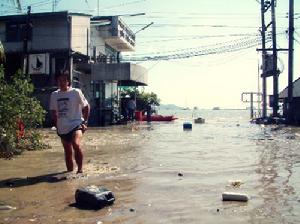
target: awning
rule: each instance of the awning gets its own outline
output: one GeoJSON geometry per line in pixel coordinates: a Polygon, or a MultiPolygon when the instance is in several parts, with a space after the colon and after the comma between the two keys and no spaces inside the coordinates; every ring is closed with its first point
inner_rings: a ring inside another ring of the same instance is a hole
{"type": "Polygon", "coordinates": [[[142,67],[142,66],[130,63],[116,63],[108,64],[103,63],[99,64],[92,64],[91,66],[91,70],[92,80],[95,81],[111,81],[115,80],[119,81],[119,85],[126,86],[144,86],[148,84],[148,76],[146,68],[142,67]]]}

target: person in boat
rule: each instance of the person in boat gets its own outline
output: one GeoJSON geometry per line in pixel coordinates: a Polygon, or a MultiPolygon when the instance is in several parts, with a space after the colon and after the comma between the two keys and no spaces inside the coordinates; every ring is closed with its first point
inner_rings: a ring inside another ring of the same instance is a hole
{"type": "Polygon", "coordinates": [[[136,102],[134,96],[131,96],[130,100],[127,102],[127,106],[128,116],[129,120],[133,121],[135,118],[136,102]]]}
{"type": "Polygon", "coordinates": [[[70,76],[68,72],[60,72],[56,77],[57,84],[59,89],[53,92],[52,92],[50,100],[50,109],[53,121],[57,131],[58,136],[60,136],[61,140],[64,150],[66,167],[68,172],[73,172],[73,152],[74,150],[76,165],[77,163],[77,173],[83,173],[83,153],[81,145],[81,141],[83,134],[87,129],[89,115],[90,111],[90,107],[88,102],[80,89],[72,88],[71,85],[70,76]]]}

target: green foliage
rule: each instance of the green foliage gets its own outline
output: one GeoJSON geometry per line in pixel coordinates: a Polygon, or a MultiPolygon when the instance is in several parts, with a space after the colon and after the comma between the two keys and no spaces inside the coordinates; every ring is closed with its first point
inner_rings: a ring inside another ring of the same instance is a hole
{"type": "Polygon", "coordinates": [[[140,91],[140,90],[134,87],[130,87],[120,91],[120,93],[121,97],[125,97],[127,96],[132,97],[136,97],[137,106],[137,110],[146,110],[148,104],[153,104],[151,105],[159,106],[160,104],[160,100],[156,94],[152,92],[150,93],[144,92],[144,90],[140,91]]]}
{"type": "Polygon", "coordinates": [[[49,146],[43,143],[42,142],[42,135],[35,130],[33,129],[31,129],[26,131],[26,134],[24,138],[21,138],[17,144],[17,149],[22,151],[25,150],[30,150],[28,151],[42,149],[49,147],[49,146]]]}
{"type": "Polygon", "coordinates": [[[4,71],[2,65],[0,68],[0,157],[10,157],[16,154],[20,154],[24,149],[31,150],[35,150],[44,146],[41,140],[39,133],[34,129],[44,121],[45,112],[39,102],[36,98],[31,97],[34,89],[33,85],[30,81],[29,76],[24,74],[20,71],[9,80],[4,79],[4,71]],[[25,131],[22,137],[18,136],[17,131],[19,127],[17,123],[18,118],[25,124],[25,131]]]}

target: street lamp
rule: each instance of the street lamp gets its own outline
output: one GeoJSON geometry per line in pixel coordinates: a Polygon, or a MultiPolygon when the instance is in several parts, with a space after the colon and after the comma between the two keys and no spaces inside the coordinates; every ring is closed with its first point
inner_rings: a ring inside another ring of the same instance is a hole
{"type": "Polygon", "coordinates": [[[144,30],[150,26],[154,24],[154,22],[152,22],[143,27],[139,30],[134,33],[134,34],[138,34],[137,33],[144,30]]]}

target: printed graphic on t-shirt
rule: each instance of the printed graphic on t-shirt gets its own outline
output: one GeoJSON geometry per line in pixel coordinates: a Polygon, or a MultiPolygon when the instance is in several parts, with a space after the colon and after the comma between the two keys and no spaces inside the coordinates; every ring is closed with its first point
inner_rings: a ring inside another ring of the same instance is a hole
{"type": "Polygon", "coordinates": [[[69,98],[61,98],[57,100],[58,112],[58,117],[61,118],[67,117],[67,114],[70,107],[69,106],[70,101],[69,98]]]}

